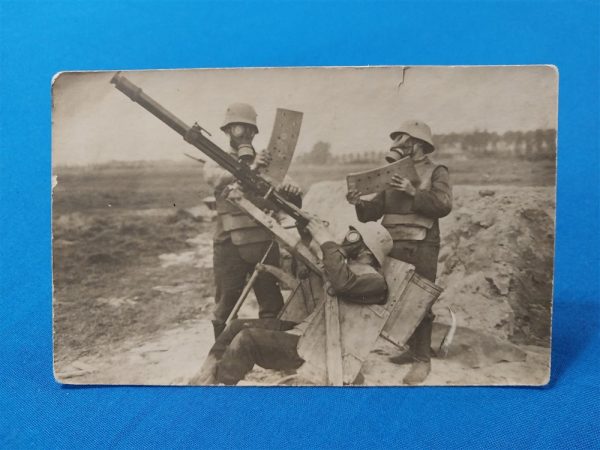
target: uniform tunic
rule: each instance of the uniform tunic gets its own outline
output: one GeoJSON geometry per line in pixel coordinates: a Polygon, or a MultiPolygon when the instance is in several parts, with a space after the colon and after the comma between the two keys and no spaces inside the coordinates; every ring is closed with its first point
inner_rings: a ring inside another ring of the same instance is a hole
{"type": "MultiPolygon", "coordinates": [[[[360,200],[356,205],[357,218],[362,222],[376,221],[387,214],[410,215],[414,214],[434,220],[431,228],[427,229],[425,237],[422,242],[439,246],[440,240],[439,223],[438,219],[444,217],[449,214],[452,208],[452,193],[448,170],[445,166],[437,166],[426,157],[421,161],[414,164],[417,171],[422,168],[421,172],[425,172],[428,165],[431,171],[431,182],[424,183],[427,187],[423,188],[417,187],[414,197],[406,193],[390,189],[380,192],[371,200],[360,200]]],[[[390,232],[394,237],[394,233],[391,228],[390,232]]]]}

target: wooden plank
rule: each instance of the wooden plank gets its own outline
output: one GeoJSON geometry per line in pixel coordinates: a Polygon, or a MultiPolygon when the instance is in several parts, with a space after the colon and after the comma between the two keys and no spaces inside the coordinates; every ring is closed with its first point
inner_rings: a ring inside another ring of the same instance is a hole
{"type": "Polygon", "coordinates": [[[382,306],[389,311],[395,309],[396,305],[401,299],[404,292],[414,273],[414,266],[399,260],[389,257],[384,261],[383,270],[383,274],[388,287],[388,298],[386,303],[382,306]]]}
{"type": "MultiPolygon", "coordinates": [[[[383,305],[364,305],[346,302],[338,301],[340,339],[341,345],[343,384],[349,384],[353,382],[376,342],[389,317],[390,313],[400,298],[414,272],[413,266],[390,258],[386,262],[383,270],[389,290],[389,295],[387,303],[383,305]]],[[[299,371],[303,378],[320,385],[331,384],[328,375],[327,358],[328,346],[325,313],[325,299],[319,306],[320,310],[316,314],[302,336],[298,348],[299,355],[306,361],[299,371]]]]}
{"type": "Polygon", "coordinates": [[[278,108],[277,111],[271,137],[266,151],[272,156],[269,165],[261,170],[261,174],[274,185],[278,185],[284,180],[292,160],[300,131],[303,115],[303,113],[282,108],[278,108]]]}
{"type": "Polygon", "coordinates": [[[321,278],[312,272],[309,272],[308,278],[299,280],[299,286],[286,300],[282,309],[279,314],[278,319],[289,321],[300,323],[311,314],[323,297],[323,284],[321,278]]]}
{"type": "Polygon", "coordinates": [[[326,336],[326,354],[327,358],[326,363],[327,370],[328,384],[334,386],[342,386],[344,378],[343,369],[341,336],[340,325],[339,306],[337,297],[331,296],[326,293],[325,314],[326,336]]]}
{"type": "Polygon", "coordinates": [[[355,379],[377,340],[389,317],[391,311],[401,296],[413,273],[413,266],[388,257],[384,265],[383,271],[388,287],[388,299],[384,305],[363,305],[340,301],[339,305],[341,329],[341,337],[343,357],[343,365],[344,383],[351,384],[355,379]]]}
{"type": "Polygon", "coordinates": [[[305,362],[297,371],[301,377],[317,385],[327,385],[326,348],[325,307],[325,297],[316,307],[314,314],[299,341],[297,349],[299,355],[305,362]]]}
{"type": "Polygon", "coordinates": [[[424,317],[427,311],[430,307],[437,299],[442,291],[442,289],[433,283],[414,273],[406,287],[402,292],[401,296],[390,312],[390,316],[381,333],[382,337],[396,345],[400,348],[403,348],[407,341],[424,317]]]}
{"type": "Polygon", "coordinates": [[[240,196],[240,198],[228,199],[234,205],[253,218],[267,229],[280,244],[306,265],[309,269],[318,274],[322,274],[322,263],[309,249],[302,241],[296,229],[290,230],[284,228],[272,217],[264,212],[246,199],[240,196]]]}

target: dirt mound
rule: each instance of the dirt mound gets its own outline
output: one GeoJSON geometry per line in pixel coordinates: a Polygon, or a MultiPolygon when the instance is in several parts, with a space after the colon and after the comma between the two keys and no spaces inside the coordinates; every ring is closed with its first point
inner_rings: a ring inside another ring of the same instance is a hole
{"type": "Polygon", "coordinates": [[[349,205],[345,199],[347,188],[345,182],[333,181],[326,181],[313,184],[306,194],[303,199],[303,209],[312,213],[329,222],[329,226],[333,231],[336,236],[343,236],[347,229],[349,224],[357,220],[353,206],[349,205]]]}
{"type": "MultiPolygon", "coordinates": [[[[510,339],[514,342],[548,346],[550,329],[554,235],[554,189],[542,187],[477,186],[454,186],[454,211],[440,222],[442,237],[437,283],[445,289],[434,310],[441,312],[438,321],[447,322],[443,306],[453,305],[459,317],[460,325],[485,331],[489,335],[510,339]]],[[[346,187],[344,182],[321,182],[313,185],[303,200],[305,209],[329,221],[337,236],[343,235],[348,224],[356,220],[354,209],[345,200],[346,187]]]]}
{"type": "Polygon", "coordinates": [[[477,187],[458,186],[455,190],[454,210],[450,216],[441,222],[443,244],[440,256],[439,283],[447,288],[442,301],[459,306],[467,324],[478,329],[477,316],[493,316],[493,310],[509,307],[512,312],[505,320],[497,316],[492,330],[517,342],[549,346],[552,289],[555,209],[554,192],[553,188],[513,187],[492,187],[493,195],[483,195],[477,187]]]}

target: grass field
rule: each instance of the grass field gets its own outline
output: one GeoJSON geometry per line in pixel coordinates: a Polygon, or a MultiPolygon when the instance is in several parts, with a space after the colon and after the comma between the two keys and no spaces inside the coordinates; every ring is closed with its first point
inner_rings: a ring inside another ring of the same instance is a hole
{"type": "MultiPolygon", "coordinates": [[[[115,209],[180,208],[188,208],[199,204],[204,196],[211,195],[210,189],[204,181],[202,166],[192,163],[164,163],[127,164],[123,165],[112,164],[92,167],[59,167],[54,170],[59,177],[59,186],[54,190],[53,212],[59,214],[109,208],[115,209]]],[[[535,161],[516,159],[483,158],[467,160],[443,159],[437,157],[436,162],[446,165],[450,169],[452,183],[458,185],[480,185],[493,184],[523,186],[553,186],[555,182],[555,161],[546,159],[535,161]]],[[[327,180],[341,180],[349,173],[362,171],[373,168],[371,164],[349,165],[333,165],[317,166],[292,164],[288,174],[306,190],[315,182],[327,180]]]]}
{"type": "Polygon", "coordinates": [[[166,208],[188,208],[200,204],[202,198],[210,194],[210,189],[204,181],[202,167],[198,164],[155,163],[140,165],[108,165],[92,167],[70,167],[54,169],[60,183],[54,191],[53,206],[53,214],[57,215],[74,212],[82,212],[96,209],[131,210],[166,208]]]}

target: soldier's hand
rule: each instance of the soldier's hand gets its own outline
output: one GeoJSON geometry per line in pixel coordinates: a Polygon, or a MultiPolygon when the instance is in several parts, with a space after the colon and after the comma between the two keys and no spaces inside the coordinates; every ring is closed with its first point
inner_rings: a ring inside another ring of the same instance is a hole
{"type": "Polygon", "coordinates": [[[307,224],[306,229],[310,232],[312,236],[314,241],[321,245],[326,242],[335,240],[331,232],[325,225],[321,220],[315,218],[311,218],[307,224]]]}
{"type": "Polygon", "coordinates": [[[412,182],[406,178],[402,177],[398,175],[394,175],[391,182],[389,184],[392,188],[399,191],[404,192],[413,197],[416,193],[416,189],[412,182]]]}
{"type": "Polygon", "coordinates": [[[233,184],[229,185],[227,190],[225,193],[226,198],[230,199],[231,200],[239,200],[244,197],[243,196],[243,192],[240,186],[236,184],[233,184]]]}
{"type": "Polygon", "coordinates": [[[255,167],[266,167],[271,163],[272,159],[272,157],[270,153],[265,149],[258,153],[254,162],[255,167]]]}
{"type": "Polygon", "coordinates": [[[301,188],[293,183],[287,182],[283,183],[279,186],[278,191],[284,193],[296,196],[301,195],[301,188]]]}
{"type": "Polygon", "coordinates": [[[361,191],[355,190],[351,190],[346,194],[346,198],[348,202],[352,205],[354,205],[358,204],[362,195],[361,191]]]}

